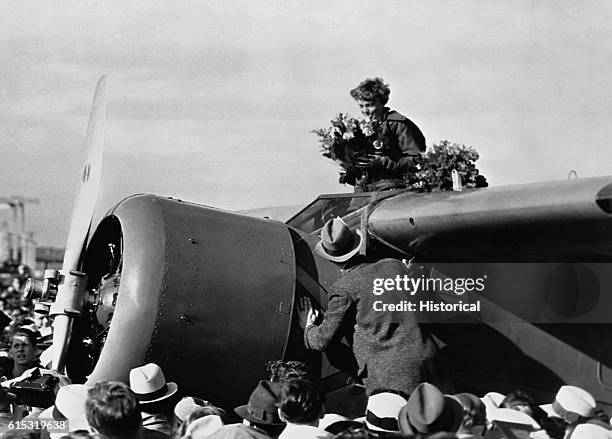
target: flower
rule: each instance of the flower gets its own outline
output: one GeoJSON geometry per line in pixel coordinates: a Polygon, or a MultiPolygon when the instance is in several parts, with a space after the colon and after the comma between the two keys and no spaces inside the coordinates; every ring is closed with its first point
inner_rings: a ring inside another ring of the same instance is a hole
{"type": "Polygon", "coordinates": [[[366,137],[369,137],[374,135],[376,131],[374,124],[374,121],[368,118],[365,118],[360,121],[360,127],[363,133],[366,137]]]}
{"type": "Polygon", "coordinates": [[[488,185],[485,177],[481,175],[476,167],[475,162],[479,159],[479,155],[474,148],[443,140],[438,144],[434,144],[432,148],[428,149],[424,155],[416,159],[414,172],[405,174],[404,179],[409,190],[421,192],[426,192],[446,190],[453,190],[452,174],[455,170],[460,178],[464,187],[468,188],[487,187],[488,185]]]}
{"type": "Polygon", "coordinates": [[[359,159],[374,154],[380,155],[386,144],[386,140],[381,128],[381,123],[375,119],[360,117],[354,117],[347,113],[338,113],[330,122],[330,127],[311,131],[318,136],[322,155],[336,162],[340,167],[341,180],[352,185],[366,178],[365,171],[359,164],[359,159]]]}
{"type": "MultiPolygon", "coordinates": [[[[360,163],[360,159],[373,155],[384,156],[388,143],[380,122],[373,118],[357,118],[345,113],[338,113],[330,122],[330,126],[311,131],[318,136],[322,155],[337,163],[340,168],[340,182],[355,185],[368,180],[368,172],[360,163]]],[[[480,156],[473,148],[443,140],[439,144],[435,144],[424,154],[413,159],[413,167],[403,177],[408,190],[423,192],[446,190],[452,190],[452,170],[457,172],[465,188],[484,187],[488,185],[485,177],[481,175],[475,165],[480,156]]]]}

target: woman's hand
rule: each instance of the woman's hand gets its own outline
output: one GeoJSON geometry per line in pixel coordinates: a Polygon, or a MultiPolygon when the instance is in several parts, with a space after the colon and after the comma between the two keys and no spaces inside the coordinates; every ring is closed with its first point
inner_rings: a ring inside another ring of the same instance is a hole
{"type": "Polygon", "coordinates": [[[395,164],[389,157],[380,155],[370,154],[366,156],[358,158],[355,163],[356,167],[364,169],[373,168],[384,168],[390,170],[394,170],[395,164]]]}

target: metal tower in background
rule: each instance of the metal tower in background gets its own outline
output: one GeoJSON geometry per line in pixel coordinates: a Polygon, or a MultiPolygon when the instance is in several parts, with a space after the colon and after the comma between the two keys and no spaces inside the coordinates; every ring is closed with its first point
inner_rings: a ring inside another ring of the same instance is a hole
{"type": "Polygon", "coordinates": [[[38,204],[39,200],[35,198],[27,198],[23,196],[0,197],[0,205],[7,206],[12,210],[12,218],[10,224],[7,229],[7,240],[8,247],[7,252],[9,257],[14,261],[18,263],[31,263],[32,260],[35,261],[35,254],[30,256],[28,249],[28,241],[31,241],[32,235],[26,231],[26,222],[25,207],[26,203],[31,204],[38,204]]]}

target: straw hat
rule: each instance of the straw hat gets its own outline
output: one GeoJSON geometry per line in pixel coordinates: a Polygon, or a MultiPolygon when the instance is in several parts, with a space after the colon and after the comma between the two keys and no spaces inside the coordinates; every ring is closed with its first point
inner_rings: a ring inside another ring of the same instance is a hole
{"type": "Polygon", "coordinates": [[[555,397],[555,401],[551,404],[542,405],[541,408],[550,416],[560,417],[571,423],[576,422],[580,417],[585,418],[590,418],[594,416],[595,412],[596,404],[595,400],[591,394],[582,388],[574,386],[562,386],[557,393],[555,397]]]}
{"type": "Polygon", "coordinates": [[[132,369],[129,375],[130,388],[136,395],[141,404],[157,402],[169,398],[177,392],[178,388],[177,384],[173,382],[167,383],[164,375],[160,367],[152,362],[143,366],[132,369]]]}
{"type": "Polygon", "coordinates": [[[398,417],[401,410],[408,402],[405,398],[395,393],[387,392],[382,392],[369,396],[367,404],[365,421],[368,428],[375,431],[399,432],[398,417]]]}

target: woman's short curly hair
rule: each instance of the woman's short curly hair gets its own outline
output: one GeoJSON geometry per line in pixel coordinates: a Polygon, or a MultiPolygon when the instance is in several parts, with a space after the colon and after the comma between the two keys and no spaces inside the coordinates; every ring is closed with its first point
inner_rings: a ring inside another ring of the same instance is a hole
{"type": "Polygon", "coordinates": [[[384,105],[389,101],[390,89],[388,84],[385,84],[382,78],[377,77],[375,78],[369,78],[363,81],[355,88],[350,91],[350,95],[356,100],[365,101],[373,101],[377,99],[384,105]]]}

